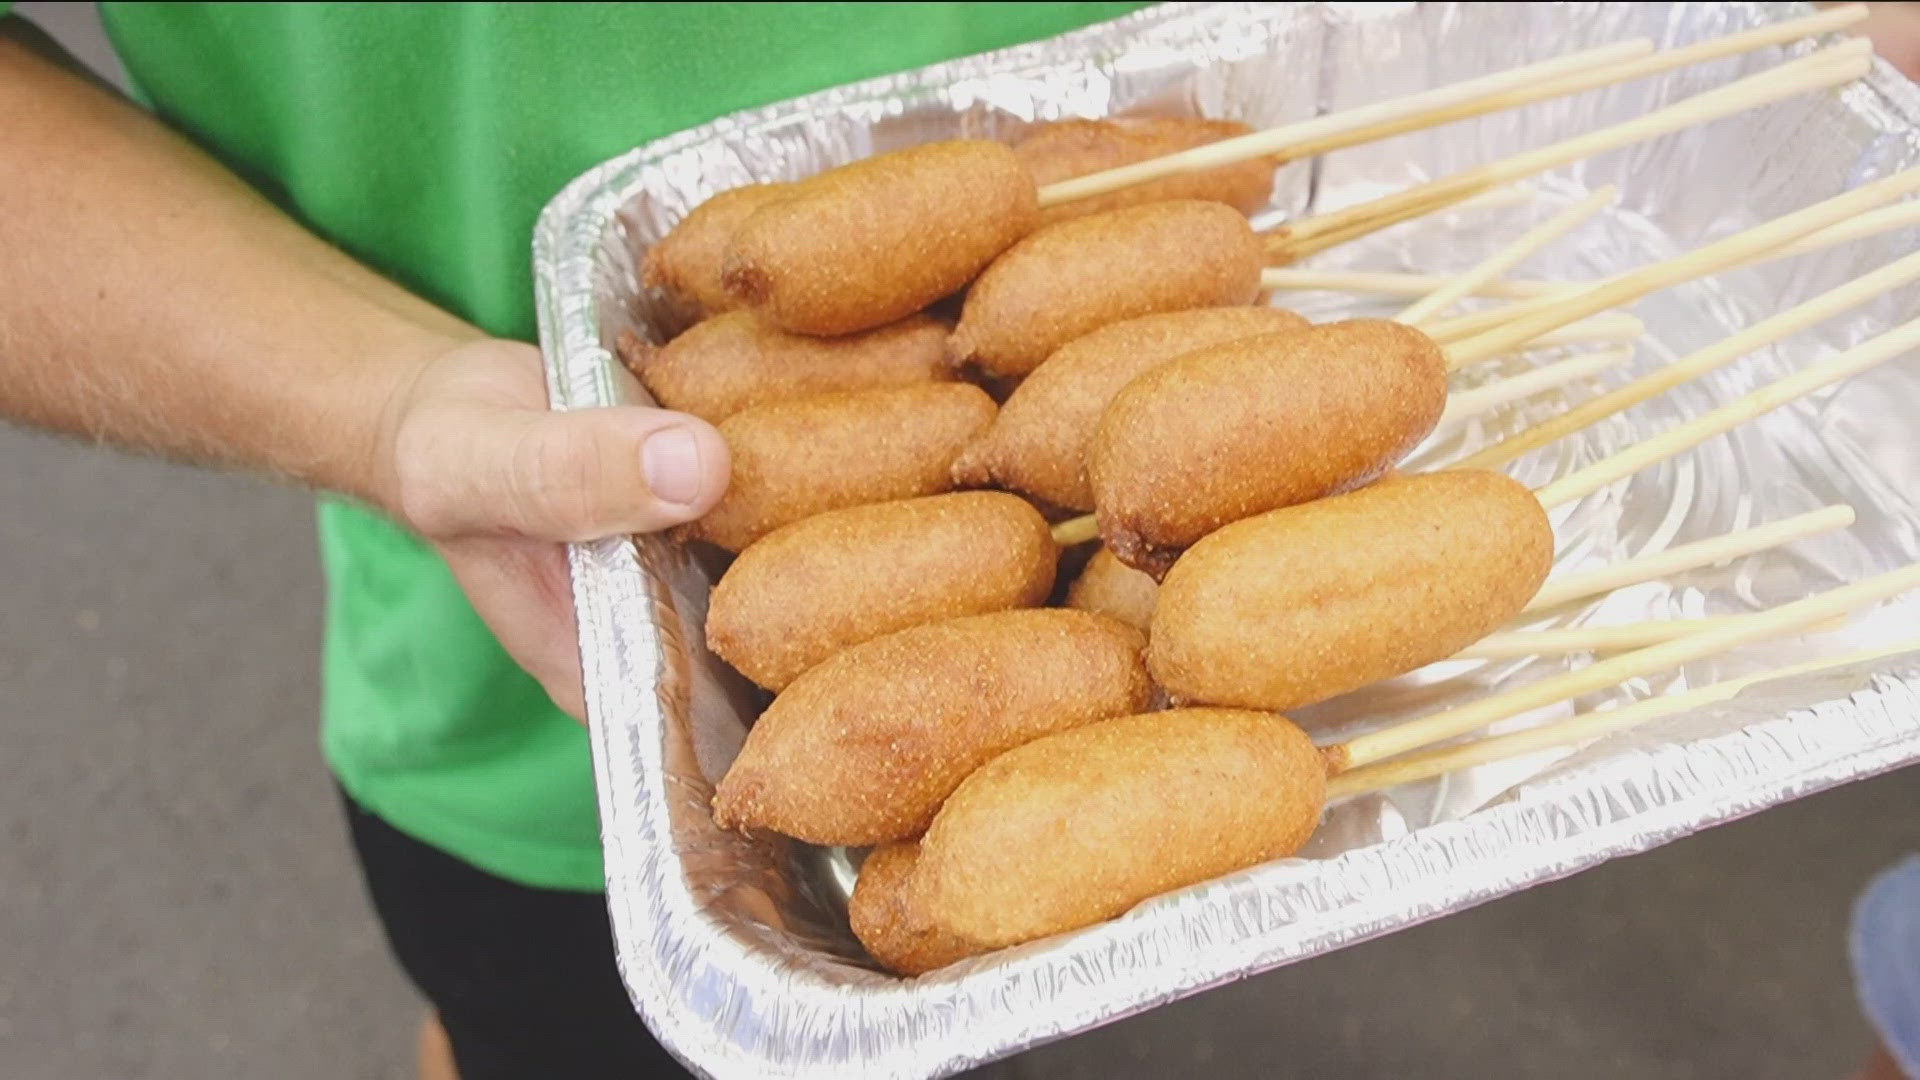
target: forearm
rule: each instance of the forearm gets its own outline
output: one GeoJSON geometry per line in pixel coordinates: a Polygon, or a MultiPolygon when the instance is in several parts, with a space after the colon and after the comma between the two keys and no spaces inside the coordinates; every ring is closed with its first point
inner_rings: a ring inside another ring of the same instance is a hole
{"type": "Polygon", "coordinates": [[[0,394],[0,413],[45,427],[198,461],[266,471],[388,505],[394,498],[382,447],[395,403],[427,360],[480,333],[411,295],[311,235],[190,144],[128,104],[5,37],[0,37],[0,394]]]}

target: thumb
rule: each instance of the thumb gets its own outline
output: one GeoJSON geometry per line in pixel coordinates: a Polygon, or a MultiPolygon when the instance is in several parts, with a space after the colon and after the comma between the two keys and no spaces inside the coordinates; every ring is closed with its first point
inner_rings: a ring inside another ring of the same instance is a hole
{"type": "Polygon", "coordinates": [[[494,413],[459,424],[465,437],[440,444],[456,458],[437,462],[431,471],[454,481],[439,488],[453,498],[435,500],[441,532],[505,533],[556,541],[582,541],[620,534],[656,531],[700,517],[722,496],[728,484],[731,455],[715,427],[688,415],[650,408],[619,406],[568,412],[522,411],[494,413]]]}

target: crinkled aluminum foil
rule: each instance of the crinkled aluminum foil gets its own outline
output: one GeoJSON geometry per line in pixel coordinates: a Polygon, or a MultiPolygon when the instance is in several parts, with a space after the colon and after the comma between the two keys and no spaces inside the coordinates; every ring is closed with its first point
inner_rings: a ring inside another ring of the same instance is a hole
{"type": "MultiPolygon", "coordinates": [[[[918,1077],[945,1074],[1248,975],[1464,908],[1842,782],[1920,760],[1920,661],[1890,662],[1758,687],[1732,702],[1569,750],[1492,765],[1340,804],[1303,855],[1152,901],[1117,921],[903,982],[871,969],[844,926],[847,863],[830,852],[717,831],[706,803],[763,698],[703,649],[701,629],[713,570],[659,539],[575,545],[572,562],[619,962],[635,1003],[662,1041],[711,1076],[918,1077]]],[[[1068,36],[837,89],[724,119],[634,150],[581,176],[548,205],[535,236],[540,327],[556,409],[645,399],[608,351],[620,329],[658,338],[671,316],[636,283],[636,255],[702,198],[745,181],[792,178],[880,150],[955,135],[1011,136],[1035,119],[1158,110],[1231,117],[1266,126],[1641,34],[1669,46],[1807,12],[1804,4],[1554,4],[1168,5],[1068,36]]],[[[1920,558],[1919,360],[1889,364],[1557,512],[1561,571],[1598,565],[1846,500],[1861,511],[1855,528],[1596,601],[1575,620],[1594,624],[1753,610],[1920,558]]],[[[1531,260],[1520,274],[1580,281],[1659,258],[1920,161],[1920,91],[1883,66],[1862,84],[1775,105],[1559,170],[1539,181],[1536,205],[1407,224],[1322,256],[1319,266],[1460,270],[1602,182],[1621,185],[1622,204],[1531,260]]],[[[1812,47],[1801,43],[1354,149],[1282,173],[1269,219],[1338,205],[1646,111],[1812,47]]],[[[1651,327],[1634,365],[1644,371],[1913,249],[1911,229],[1717,277],[1651,297],[1634,308],[1651,327]]],[[[1533,485],[1913,316],[1920,293],[1909,287],[1519,462],[1516,474],[1533,485]]],[[[1324,740],[1579,664],[1571,660],[1441,665],[1299,715],[1324,740]]],[[[1913,633],[1920,601],[1886,604],[1842,633],[1758,647],[1501,725],[1509,727],[1913,633]]],[[[1565,407],[1549,395],[1433,440],[1416,461],[1435,463],[1565,407]]],[[[1327,295],[1277,297],[1317,317],[1392,310],[1327,295]]]]}

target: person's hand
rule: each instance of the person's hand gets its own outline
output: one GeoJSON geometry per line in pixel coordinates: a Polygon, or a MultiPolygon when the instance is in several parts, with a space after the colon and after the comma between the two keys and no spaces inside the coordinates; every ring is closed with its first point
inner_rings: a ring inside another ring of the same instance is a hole
{"type": "Polygon", "coordinates": [[[1867,18],[1858,29],[1871,39],[1876,51],[1885,59],[1910,79],[1920,80],[1920,4],[1905,2],[1871,3],[1867,18]]]}
{"type": "Polygon", "coordinates": [[[621,407],[563,413],[548,411],[540,354],[531,345],[483,338],[452,347],[428,361],[398,394],[389,411],[382,451],[386,508],[442,554],[474,607],[511,655],[543,685],[556,704],[578,719],[585,713],[569,574],[562,542],[655,531],[699,517],[725,492],[729,474],[729,451],[715,428],[696,418],[655,408],[621,407]]]}

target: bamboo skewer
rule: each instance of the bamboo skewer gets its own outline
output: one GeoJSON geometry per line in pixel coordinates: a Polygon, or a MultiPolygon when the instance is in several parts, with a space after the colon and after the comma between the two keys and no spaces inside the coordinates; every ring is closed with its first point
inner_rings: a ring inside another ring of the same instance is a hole
{"type": "Polygon", "coordinates": [[[1099,539],[1097,516],[1093,514],[1085,514],[1059,522],[1051,527],[1051,535],[1057,546],[1069,547],[1099,539]]]}
{"type": "Polygon", "coordinates": [[[1920,167],[1877,180],[1680,255],[1616,277],[1564,301],[1550,302],[1544,309],[1445,347],[1453,367],[1500,354],[1555,328],[1661,289],[1723,270],[1740,261],[1920,189],[1920,167]]]}
{"type": "Polygon", "coordinates": [[[1920,253],[1907,256],[1752,325],[1716,343],[1494,445],[1488,446],[1456,463],[1455,468],[1497,468],[1530,451],[1605,419],[1837,314],[1857,306],[1898,287],[1920,279],[1920,253]]]}
{"type": "MultiPolygon", "coordinates": [[[[1262,271],[1262,289],[1281,291],[1329,291],[1409,299],[1421,297],[1455,280],[1453,275],[1365,270],[1317,270],[1309,268],[1269,267],[1262,271]]],[[[1728,268],[1758,266],[1902,228],[1920,226],[1920,200],[1909,200],[1865,213],[1728,268]]],[[[1502,299],[1527,300],[1545,296],[1570,297],[1596,284],[1526,279],[1506,279],[1483,282],[1470,295],[1502,299]]],[[[1423,328],[1438,341],[1456,340],[1486,330],[1527,312],[1514,305],[1448,319],[1423,328]]],[[[1464,209],[1479,199],[1456,204],[1455,209],[1464,209]]]]}
{"type": "Polygon", "coordinates": [[[1591,69],[1606,70],[1652,51],[1655,46],[1646,39],[1636,39],[1552,59],[1425,91],[1210,143],[1195,148],[1054,183],[1039,190],[1040,208],[1104,194],[1142,183],[1268,156],[1289,160],[1306,155],[1299,149],[1302,145],[1346,146],[1501,108],[1511,94],[1529,86],[1538,88],[1557,86],[1565,77],[1591,69]],[[1474,112],[1481,100],[1496,102],[1474,112]]]}
{"type": "Polygon", "coordinates": [[[1576,356],[1472,389],[1451,394],[1436,430],[1445,430],[1519,400],[1589,378],[1630,361],[1636,351],[1630,346],[1618,346],[1576,356]]]}
{"type": "Polygon", "coordinates": [[[1768,524],[1704,539],[1594,570],[1551,576],[1521,614],[1534,614],[1640,582],[1662,578],[1740,558],[1792,542],[1851,526],[1857,517],[1852,507],[1841,503],[1768,524]]]}
{"type": "Polygon", "coordinates": [[[1916,587],[1920,587],[1920,563],[1912,565],[1741,619],[1736,625],[1726,625],[1603,660],[1589,666],[1379,731],[1327,748],[1330,773],[1344,772],[1471,732],[1498,721],[1726,651],[1758,640],[1790,634],[1916,587]]]}
{"type": "Polygon", "coordinates": [[[1544,724],[1537,727],[1456,746],[1409,754],[1348,771],[1328,781],[1328,800],[1431,778],[1462,769],[1583,742],[1711,704],[1730,700],[1748,687],[1765,682],[1821,672],[1920,651],[1920,637],[1877,648],[1860,650],[1769,670],[1678,693],[1672,693],[1544,724]]]}
{"type": "Polygon", "coordinates": [[[1544,291],[1516,303],[1469,313],[1438,322],[1426,328],[1430,336],[1443,345],[1462,341],[1564,303],[1589,291],[1620,279],[1623,274],[1588,283],[1572,285],[1544,291]]]}
{"type": "MultiPolygon", "coordinates": [[[[1550,579],[1515,621],[1565,603],[1672,576],[1696,568],[1776,548],[1798,540],[1851,525],[1856,517],[1852,507],[1842,504],[1764,526],[1721,535],[1656,554],[1624,560],[1601,569],[1550,579]]],[[[1528,631],[1505,631],[1490,635],[1457,654],[1455,659],[1490,659],[1558,652],[1609,651],[1655,643],[1714,625],[1713,620],[1650,620],[1628,626],[1578,627],[1528,631]]]]}
{"type": "Polygon", "coordinates": [[[1532,201],[1538,197],[1538,192],[1528,185],[1515,184],[1493,189],[1455,204],[1450,208],[1457,213],[1473,212],[1496,209],[1506,209],[1532,201]]]}
{"type": "MultiPolygon", "coordinates": [[[[1790,244],[1732,264],[1728,269],[1758,265],[1816,251],[1899,228],[1920,225],[1920,199],[1871,211],[1818,231],[1790,244]]],[[[1559,285],[1544,282],[1508,283],[1525,286],[1516,291],[1532,294],[1519,298],[1527,302],[1475,312],[1440,322],[1425,328],[1435,340],[1444,343],[1461,340],[1549,307],[1556,301],[1568,299],[1599,284],[1559,285]]]]}
{"type": "Polygon", "coordinates": [[[1380,198],[1285,225],[1269,235],[1269,250],[1291,262],[1353,237],[1357,226],[1366,234],[1498,186],[1568,163],[1751,108],[1823,85],[1815,75],[1832,64],[1832,86],[1848,80],[1838,75],[1842,68],[1864,73],[1873,52],[1865,41],[1850,40],[1688,98],[1633,119],[1516,154],[1380,198]]]}
{"type": "MultiPolygon", "coordinates": [[[[1327,291],[1399,298],[1418,298],[1453,281],[1452,275],[1358,270],[1319,270],[1289,267],[1270,267],[1262,270],[1262,289],[1281,291],[1327,291]]],[[[1568,294],[1584,285],[1568,282],[1506,279],[1484,282],[1471,295],[1505,299],[1523,299],[1552,294],[1568,294]]]]}
{"type": "Polygon", "coordinates": [[[1590,156],[1785,99],[1803,92],[1829,88],[1858,78],[1871,67],[1871,46],[1862,39],[1837,45],[1618,124],[1420,185],[1413,189],[1290,225],[1272,235],[1268,253],[1278,261],[1293,261],[1356,235],[1352,230],[1370,231],[1409,217],[1408,207],[1432,208],[1590,156]]]}
{"type": "Polygon", "coordinates": [[[1634,343],[1646,334],[1645,323],[1637,317],[1623,312],[1606,312],[1567,325],[1539,336],[1513,351],[1518,352],[1568,345],[1606,343],[1634,343]]]}
{"type": "Polygon", "coordinates": [[[1896,229],[1920,225],[1920,201],[1908,201],[1866,213],[1790,244],[1749,264],[1754,265],[1812,252],[1842,243],[1873,236],[1896,229]]]}
{"type": "Polygon", "coordinates": [[[1410,198],[1373,214],[1328,228],[1310,237],[1295,239],[1288,230],[1306,227],[1312,219],[1297,226],[1283,225],[1267,234],[1266,255],[1269,262],[1280,264],[1292,263],[1324,250],[1338,246],[1397,224],[1456,208],[1470,195],[1483,189],[1471,186],[1461,191],[1449,191],[1419,198],[1410,198]]]}
{"type": "Polygon", "coordinates": [[[1465,273],[1393,316],[1397,321],[1419,327],[1485,283],[1498,277],[1610,205],[1618,198],[1618,188],[1608,184],[1531,229],[1465,273]]]}
{"type": "MultiPolygon", "coordinates": [[[[1484,100],[1503,101],[1515,88],[1553,86],[1567,76],[1590,69],[1611,70],[1614,66],[1653,51],[1653,43],[1643,38],[1588,50],[1400,97],[1210,143],[1163,156],[1054,183],[1040,189],[1041,209],[1166,178],[1272,155],[1284,161],[1305,156],[1298,148],[1303,145],[1349,146],[1386,135],[1365,134],[1395,125],[1411,125],[1387,131],[1387,135],[1443,123],[1477,112],[1454,113],[1484,100]]],[[[1493,103],[1480,111],[1489,112],[1506,106],[1493,103]]]]}
{"type": "MultiPolygon", "coordinates": [[[[1653,619],[1627,624],[1593,627],[1572,627],[1527,631],[1509,631],[1492,634],[1455,654],[1451,659],[1462,660],[1512,659],[1542,655],[1587,652],[1607,653],[1641,648],[1753,618],[1752,613],[1693,618],[1653,619]]],[[[1844,619],[1814,628],[1823,631],[1841,628],[1844,619]]]]}
{"type": "Polygon", "coordinates": [[[1584,496],[1648,466],[1678,454],[1736,426],[1920,346],[1920,319],[1915,319],[1836,356],[1798,371],[1707,413],[1536,490],[1542,506],[1549,510],[1584,496]]]}
{"type": "Polygon", "coordinates": [[[1701,41],[1691,45],[1587,69],[1427,113],[1396,119],[1344,135],[1308,142],[1290,148],[1288,158],[1304,158],[1371,141],[1611,85],[1846,28],[1866,18],[1864,5],[1848,5],[1810,16],[1701,41]]]}

